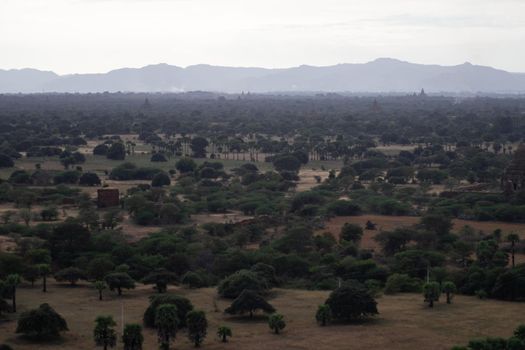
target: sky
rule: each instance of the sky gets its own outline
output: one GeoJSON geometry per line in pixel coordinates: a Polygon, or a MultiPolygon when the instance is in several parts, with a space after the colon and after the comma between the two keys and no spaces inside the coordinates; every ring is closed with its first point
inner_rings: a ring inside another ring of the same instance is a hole
{"type": "Polygon", "coordinates": [[[305,64],[321,66],[343,63],[362,63],[381,57],[390,57],[417,63],[451,65],[467,62],[490,66],[515,72],[525,72],[525,0],[224,0],[0,0],[0,69],[34,68],[53,71],[60,74],[105,72],[121,67],[139,67],[151,64],[166,63],[183,67],[200,63],[230,66],[287,67],[305,64]]]}

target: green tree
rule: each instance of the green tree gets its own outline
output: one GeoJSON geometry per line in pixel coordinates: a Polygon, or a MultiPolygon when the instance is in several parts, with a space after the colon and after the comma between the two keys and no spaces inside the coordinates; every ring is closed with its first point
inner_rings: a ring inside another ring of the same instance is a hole
{"type": "Polygon", "coordinates": [[[155,284],[155,287],[158,293],[166,293],[168,284],[173,284],[176,282],[177,278],[176,274],[165,269],[159,269],[150,273],[143,278],[142,283],[147,284],[155,284]]]}
{"type": "Polygon", "coordinates": [[[434,306],[434,302],[439,300],[440,294],[441,294],[441,290],[440,286],[438,282],[428,282],[423,285],[423,289],[424,301],[428,303],[429,307],[431,308],[434,306]]]}
{"type": "Polygon", "coordinates": [[[179,323],[179,320],[177,312],[177,307],[172,304],[161,304],[157,309],[155,320],[155,326],[157,330],[158,341],[160,345],[161,350],[169,350],[170,346],[170,343],[176,336],[177,331],[179,323]]]}
{"type": "Polygon", "coordinates": [[[225,343],[228,341],[228,337],[231,337],[232,335],[232,329],[226,326],[220,326],[218,329],[217,334],[221,340],[221,341],[225,343]]]}
{"type": "Polygon", "coordinates": [[[363,233],[363,229],[358,225],[349,223],[345,223],[342,228],[341,231],[340,238],[343,240],[351,242],[357,243],[361,240],[363,233]]]}
{"type": "Polygon", "coordinates": [[[95,327],[93,333],[94,338],[96,346],[103,347],[104,350],[108,350],[108,347],[112,348],[116,346],[117,340],[117,336],[116,332],[113,327],[117,326],[115,322],[111,316],[98,316],[95,321],[95,327]]]}
{"type": "Polygon", "coordinates": [[[447,304],[451,304],[452,299],[454,295],[457,291],[456,285],[452,282],[451,281],[447,281],[443,283],[442,289],[446,296],[446,298],[447,304]]]}
{"type": "Polygon", "coordinates": [[[268,288],[268,282],[257,273],[253,271],[245,270],[240,270],[227,277],[220,282],[218,288],[218,293],[222,296],[228,298],[236,298],[246,289],[255,291],[259,293],[265,292],[268,288]]]}
{"type": "Polygon", "coordinates": [[[196,163],[190,158],[181,158],[181,159],[177,161],[175,165],[177,170],[182,173],[186,173],[193,172],[196,168],[196,163]]]}
{"type": "Polygon", "coordinates": [[[122,289],[135,289],[135,283],[133,279],[125,272],[115,272],[109,274],[105,277],[105,281],[111,291],[116,290],[119,296],[123,295],[122,294],[122,289]]]}
{"type": "Polygon", "coordinates": [[[78,268],[74,267],[69,267],[59,271],[54,274],[56,280],[59,281],[67,281],[72,285],[70,286],[75,286],[78,281],[81,280],[85,280],[86,276],[84,271],[78,268]]]}
{"type": "Polygon", "coordinates": [[[332,317],[332,313],[329,305],[325,304],[321,304],[323,305],[319,305],[315,316],[318,323],[322,326],[326,326],[327,323],[331,321],[332,317]]]}
{"type": "Polygon", "coordinates": [[[51,338],[55,338],[60,336],[60,332],[67,331],[68,329],[65,319],[56,312],[52,307],[45,303],[40,305],[37,309],[33,309],[22,313],[17,324],[16,333],[20,333],[39,341],[51,338]]]}
{"type": "Polygon", "coordinates": [[[163,172],[158,172],[153,178],[151,184],[152,187],[159,187],[168,186],[172,183],[171,182],[169,175],[163,172]]]}
{"type": "Polygon", "coordinates": [[[283,330],[286,326],[286,323],[283,315],[276,313],[274,313],[269,316],[268,321],[269,328],[274,331],[275,334],[279,334],[279,332],[283,330]]]}
{"type": "Polygon", "coordinates": [[[378,314],[376,302],[364,285],[356,282],[343,286],[333,291],[329,296],[325,303],[329,306],[334,319],[340,320],[351,321],[357,320],[378,314]]]}
{"type": "Polygon", "coordinates": [[[51,272],[51,269],[49,264],[39,264],[38,263],[37,268],[42,278],[42,290],[43,292],[47,292],[47,278],[51,272]]]}
{"type": "Polygon", "coordinates": [[[17,305],[16,301],[17,287],[20,283],[20,276],[17,274],[11,274],[6,277],[5,283],[9,291],[8,295],[9,294],[11,296],[12,304],[12,312],[16,313],[17,311],[17,305]]]}
{"type": "Polygon", "coordinates": [[[126,151],[125,147],[122,143],[118,142],[117,143],[113,143],[108,150],[106,156],[108,159],[117,160],[124,160],[126,156],[126,151]]]}
{"type": "Polygon", "coordinates": [[[195,347],[199,347],[202,343],[205,337],[206,337],[208,324],[204,311],[196,311],[194,310],[187,313],[186,322],[188,329],[188,336],[190,340],[194,343],[195,347]]]}
{"type": "Polygon", "coordinates": [[[105,281],[96,281],[93,283],[93,287],[98,291],[99,295],[99,299],[100,301],[103,300],[103,291],[108,287],[105,281]]]}
{"type": "Polygon", "coordinates": [[[517,244],[520,240],[520,236],[514,233],[512,233],[508,235],[506,239],[511,245],[511,256],[512,266],[514,269],[515,265],[515,250],[516,242],[517,244]]]}
{"type": "Polygon", "coordinates": [[[254,291],[250,290],[243,290],[239,296],[235,299],[229,307],[225,309],[225,312],[232,315],[239,314],[243,314],[248,312],[251,318],[253,318],[253,313],[257,310],[262,310],[267,313],[271,313],[275,311],[274,307],[264,300],[265,299],[254,291]]]}
{"type": "Polygon", "coordinates": [[[27,208],[24,208],[18,211],[18,215],[24,222],[26,226],[29,226],[29,224],[32,218],[32,214],[31,210],[27,208]]]}
{"type": "Polygon", "coordinates": [[[158,294],[150,297],[150,304],[144,313],[143,319],[145,326],[150,327],[154,327],[155,323],[156,313],[159,306],[165,304],[171,304],[176,306],[178,314],[179,322],[179,327],[186,327],[186,317],[189,311],[193,310],[193,306],[189,299],[183,297],[175,294],[158,294]]]}
{"type": "Polygon", "coordinates": [[[124,328],[123,336],[122,337],[122,341],[124,346],[124,350],[142,350],[142,346],[144,339],[142,332],[142,327],[138,324],[126,324],[124,328]]]}

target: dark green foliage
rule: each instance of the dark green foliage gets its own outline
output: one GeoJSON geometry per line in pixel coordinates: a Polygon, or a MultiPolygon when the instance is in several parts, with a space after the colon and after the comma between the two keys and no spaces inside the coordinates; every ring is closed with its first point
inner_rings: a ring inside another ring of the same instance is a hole
{"type": "Polygon", "coordinates": [[[183,173],[187,173],[192,172],[196,169],[196,165],[194,161],[190,158],[182,158],[176,162],[176,168],[179,172],[183,173]]]}
{"type": "Polygon", "coordinates": [[[376,302],[364,285],[355,282],[343,286],[333,291],[325,302],[330,308],[333,318],[337,320],[346,321],[354,321],[378,314],[376,302]]]}
{"type": "Polygon", "coordinates": [[[283,155],[278,155],[273,158],[273,165],[277,171],[287,171],[296,172],[300,169],[301,165],[301,163],[299,159],[295,156],[290,154],[285,154],[283,155]]]}
{"type": "Polygon", "coordinates": [[[84,280],[86,279],[86,275],[84,271],[78,268],[74,267],[70,267],[63,269],[55,273],[54,276],[57,281],[68,281],[73,287],[80,280],[84,280]]]}
{"type": "Polygon", "coordinates": [[[0,154],[0,168],[4,168],[13,167],[14,165],[14,161],[9,156],[4,154],[0,154]]]}
{"type": "Polygon", "coordinates": [[[39,341],[45,340],[46,339],[59,337],[61,332],[68,330],[67,323],[52,307],[47,304],[41,304],[38,308],[27,311],[21,314],[17,324],[16,333],[20,333],[39,341]]]}
{"type": "Polygon", "coordinates": [[[207,322],[205,314],[203,311],[196,311],[194,310],[187,313],[186,322],[188,330],[188,337],[193,344],[197,347],[201,345],[205,338],[207,333],[208,322],[207,322]]]}
{"type": "Polygon", "coordinates": [[[126,151],[125,147],[122,143],[118,142],[117,143],[113,143],[109,148],[106,154],[106,158],[113,160],[124,160],[126,156],[126,151]]]}
{"type": "Polygon", "coordinates": [[[146,310],[143,316],[143,322],[146,327],[154,327],[157,308],[162,304],[174,304],[177,308],[177,312],[179,320],[179,327],[186,327],[186,317],[187,313],[193,310],[193,306],[188,299],[178,295],[172,294],[165,294],[163,295],[157,295],[150,297],[150,304],[146,310]]]}
{"type": "Polygon", "coordinates": [[[405,274],[399,274],[395,273],[388,277],[384,290],[385,294],[408,293],[417,293],[421,292],[422,288],[422,282],[420,279],[411,277],[405,274]]]}
{"type": "Polygon", "coordinates": [[[342,228],[341,230],[340,239],[356,243],[360,241],[363,234],[363,229],[359,226],[355,224],[347,223],[345,223],[342,228]]]}
{"type": "Polygon", "coordinates": [[[321,304],[323,305],[319,305],[315,316],[317,321],[321,326],[325,326],[331,321],[332,317],[332,312],[330,306],[326,304],[321,304]]]}
{"type": "Polygon", "coordinates": [[[93,333],[94,338],[96,346],[105,348],[104,350],[115,347],[117,342],[117,334],[114,328],[117,325],[111,316],[98,316],[95,321],[95,327],[93,333]]]}
{"type": "Polygon", "coordinates": [[[272,313],[268,318],[268,324],[270,329],[274,331],[275,334],[279,334],[286,326],[286,323],[283,315],[276,313],[272,313]]]}
{"type": "Polygon", "coordinates": [[[435,300],[436,301],[438,301],[441,294],[441,288],[438,282],[428,282],[423,285],[423,291],[424,301],[428,303],[429,307],[433,308],[435,300]]]}
{"type": "Polygon", "coordinates": [[[100,144],[96,146],[95,146],[93,150],[93,154],[95,155],[99,155],[106,156],[109,150],[109,147],[105,144],[100,144]]]}
{"type": "Polygon", "coordinates": [[[332,202],[327,206],[327,210],[328,212],[338,216],[350,216],[359,214],[361,212],[361,208],[356,204],[350,201],[346,200],[338,200],[333,202],[332,202]]]}
{"type": "Polygon", "coordinates": [[[268,282],[257,273],[252,271],[246,270],[241,270],[227,277],[221,281],[218,287],[218,293],[222,296],[228,298],[237,298],[244,290],[248,289],[254,291],[258,293],[265,292],[269,287],[268,282]]]}
{"type": "Polygon", "coordinates": [[[170,346],[170,343],[176,336],[177,331],[179,327],[180,321],[178,317],[177,307],[172,304],[162,304],[158,306],[157,311],[155,317],[155,327],[157,331],[158,340],[161,350],[168,350],[170,346]]]}
{"type": "Polygon", "coordinates": [[[166,293],[168,284],[173,284],[176,282],[177,278],[176,274],[165,269],[158,269],[151,272],[142,279],[142,283],[147,284],[154,284],[157,292],[162,293],[166,293]]]}
{"type": "Polygon", "coordinates": [[[201,288],[207,286],[207,284],[205,280],[201,274],[195,272],[189,271],[185,273],[181,280],[182,284],[186,285],[191,288],[201,288]]]}
{"type": "Polygon", "coordinates": [[[254,291],[248,290],[245,289],[232,303],[229,307],[225,309],[225,312],[232,315],[249,313],[251,319],[255,311],[261,310],[267,313],[271,313],[275,311],[274,307],[264,300],[264,298],[254,291]]]}
{"type": "Polygon", "coordinates": [[[142,350],[142,345],[144,341],[144,338],[142,334],[142,327],[138,324],[126,324],[124,328],[123,336],[122,337],[122,341],[124,346],[124,350],[142,350]]]}
{"type": "Polygon", "coordinates": [[[167,162],[167,159],[165,155],[161,153],[154,153],[151,157],[150,161],[153,162],[167,162]]]}
{"type": "Polygon", "coordinates": [[[491,293],[493,297],[500,299],[514,301],[521,301],[525,300],[525,264],[521,264],[513,268],[507,270],[502,273],[498,277],[491,293]]]}
{"type": "Polygon", "coordinates": [[[114,272],[105,276],[105,281],[111,291],[116,290],[119,296],[123,295],[122,294],[122,289],[135,289],[135,282],[127,273],[123,272],[114,272]]]}
{"type": "Polygon", "coordinates": [[[228,341],[228,337],[231,337],[232,335],[232,331],[229,327],[225,326],[220,326],[218,329],[217,334],[223,343],[225,343],[228,341]]]}
{"type": "Polygon", "coordinates": [[[96,173],[86,172],[81,175],[79,179],[79,185],[94,186],[102,184],[100,179],[96,173]]]}
{"type": "Polygon", "coordinates": [[[169,175],[163,172],[158,172],[153,178],[151,184],[152,187],[159,187],[168,186],[172,183],[171,182],[169,175]]]}

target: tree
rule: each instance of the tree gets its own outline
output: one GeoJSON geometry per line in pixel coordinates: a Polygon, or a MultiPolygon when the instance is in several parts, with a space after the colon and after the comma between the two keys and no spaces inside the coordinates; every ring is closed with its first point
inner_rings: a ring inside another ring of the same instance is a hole
{"type": "Polygon", "coordinates": [[[207,140],[205,138],[201,137],[196,137],[191,140],[191,147],[193,152],[193,156],[196,158],[206,158],[206,148],[209,144],[207,140]]]}
{"type": "Polygon", "coordinates": [[[107,290],[107,284],[103,281],[96,281],[93,283],[93,287],[98,291],[99,295],[99,299],[100,301],[103,300],[103,292],[106,288],[107,290]]]}
{"type": "Polygon", "coordinates": [[[510,242],[511,246],[511,254],[512,268],[516,267],[515,266],[515,250],[516,242],[517,244],[520,240],[520,236],[514,233],[512,233],[507,236],[507,241],[510,242]]]}
{"type": "Polygon", "coordinates": [[[57,313],[53,308],[46,303],[40,305],[37,309],[33,309],[22,313],[17,324],[16,333],[20,334],[20,333],[39,341],[46,339],[59,337],[61,332],[68,330],[67,324],[64,318],[57,313]]]}
{"type": "Polygon", "coordinates": [[[105,144],[100,144],[96,146],[95,146],[93,150],[93,154],[96,155],[101,155],[106,156],[109,150],[109,147],[105,144]]]}
{"type": "Polygon", "coordinates": [[[176,336],[177,331],[179,323],[179,320],[177,312],[177,307],[172,304],[161,304],[157,309],[155,320],[155,326],[157,330],[158,341],[162,350],[169,350],[170,343],[176,336]]]}
{"type": "Polygon", "coordinates": [[[280,172],[283,171],[298,172],[301,166],[301,162],[293,155],[289,154],[284,154],[286,155],[280,155],[276,156],[273,160],[273,164],[276,170],[280,172]]]}
{"type": "Polygon", "coordinates": [[[150,161],[153,162],[167,162],[167,159],[165,155],[161,153],[155,153],[151,156],[150,161]]]}
{"type": "Polygon", "coordinates": [[[430,308],[434,307],[434,302],[439,300],[439,299],[441,292],[440,286],[438,282],[428,282],[423,285],[423,289],[424,301],[428,303],[430,308]]]}
{"type": "Polygon", "coordinates": [[[172,183],[171,182],[169,175],[163,172],[158,172],[153,178],[151,184],[152,187],[159,187],[168,186],[172,183]]]}
{"type": "Polygon", "coordinates": [[[95,327],[93,333],[94,338],[96,346],[103,347],[104,350],[108,350],[108,347],[112,348],[116,346],[117,340],[117,336],[116,332],[113,327],[117,326],[115,322],[111,316],[98,316],[95,321],[95,327]]]}
{"type": "Polygon", "coordinates": [[[24,270],[23,275],[22,273],[23,278],[31,283],[31,287],[34,287],[34,282],[40,277],[40,273],[37,265],[28,265],[24,270]]]}
{"type": "Polygon", "coordinates": [[[86,172],[81,175],[79,179],[79,183],[80,185],[91,186],[100,185],[101,181],[97,174],[95,173],[90,172],[86,172]]]}
{"type": "Polygon", "coordinates": [[[12,303],[12,312],[16,313],[17,311],[16,296],[17,291],[17,287],[20,283],[20,276],[17,274],[11,274],[6,277],[5,283],[9,291],[8,293],[11,297],[12,303]]]}
{"type": "Polygon", "coordinates": [[[325,303],[329,306],[334,319],[349,321],[353,321],[357,320],[378,314],[376,302],[365,286],[354,281],[353,283],[345,285],[333,291],[329,296],[325,303]]]}
{"type": "Polygon", "coordinates": [[[32,213],[30,209],[25,208],[20,210],[19,209],[18,215],[24,222],[26,226],[29,226],[29,224],[32,218],[32,213]]]}
{"type": "Polygon", "coordinates": [[[227,338],[232,336],[232,331],[229,327],[225,326],[220,326],[218,329],[217,334],[221,340],[221,341],[225,343],[229,340],[227,338]]]}
{"type": "Polygon", "coordinates": [[[108,159],[115,160],[124,160],[126,156],[126,151],[125,147],[122,143],[118,142],[113,144],[112,144],[108,150],[106,156],[108,159]]]}
{"type": "Polygon", "coordinates": [[[124,328],[123,336],[122,337],[122,341],[124,346],[124,350],[142,350],[142,345],[144,341],[144,338],[142,334],[142,327],[138,324],[126,324],[124,328]]]}
{"type": "Polygon", "coordinates": [[[357,243],[361,240],[363,233],[363,229],[358,225],[349,223],[345,223],[342,228],[341,231],[341,236],[340,234],[341,239],[347,241],[357,243]]]}
{"type": "Polygon", "coordinates": [[[105,281],[111,291],[116,290],[119,296],[123,295],[122,294],[122,289],[135,289],[135,283],[133,279],[125,272],[116,272],[109,274],[105,277],[105,281]]]}
{"type": "Polygon", "coordinates": [[[255,272],[247,270],[240,270],[227,277],[220,282],[218,288],[218,292],[222,297],[231,298],[235,298],[239,296],[244,290],[248,289],[259,293],[264,292],[268,289],[268,285],[267,281],[255,272]]]}
{"type": "Polygon", "coordinates": [[[275,334],[277,334],[286,327],[286,324],[284,320],[284,316],[280,314],[276,313],[274,313],[269,316],[268,321],[269,328],[274,331],[275,334]]]}
{"type": "Polygon", "coordinates": [[[457,290],[456,286],[453,282],[449,281],[445,281],[447,282],[444,282],[442,287],[443,291],[446,295],[446,298],[447,304],[451,304],[452,299],[457,290]]]}
{"type": "Polygon", "coordinates": [[[204,311],[194,311],[196,310],[188,312],[186,319],[186,323],[188,328],[188,336],[190,340],[194,343],[195,347],[199,347],[203,341],[206,336],[208,324],[206,318],[204,311]]]}
{"type": "Polygon", "coordinates": [[[165,269],[159,269],[150,273],[143,278],[142,283],[147,284],[155,284],[155,289],[156,287],[158,293],[166,293],[168,284],[173,284],[177,281],[177,276],[176,274],[165,269]]]}
{"type": "Polygon", "coordinates": [[[319,305],[315,316],[318,323],[322,326],[326,326],[327,323],[331,321],[332,317],[330,306],[326,304],[322,304],[324,305],[319,305]]]}
{"type": "Polygon", "coordinates": [[[261,310],[267,313],[271,313],[275,311],[274,307],[264,300],[265,299],[254,291],[250,290],[243,290],[239,296],[235,299],[229,307],[225,309],[225,312],[232,315],[241,314],[241,315],[247,312],[250,314],[250,318],[253,318],[253,313],[257,310],[261,310]]]}
{"type": "Polygon", "coordinates": [[[172,294],[162,294],[160,295],[155,295],[150,297],[150,304],[143,315],[143,319],[145,326],[150,327],[154,327],[155,323],[156,313],[159,306],[163,304],[171,304],[176,306],[178,314],[179,322],[179,327],[186,327],[186,317],[189,311],[193,310],[193,306],[189,299],[183,297],[178,295],[172,294]]]}
{"type": "Polygon", "coordinates": [[[51,273],[51,269],[49,264],[40,264],[38,265],[37,266],[37,270],[38,269],[43,281],[42,286],[42,290],[43,292],[47,292],[47,276],[51,273]]]}
{"type": "Polygon", "coordinates": [[[195,162],[190,158],[181,158],[181,159],[177,161],[175,165],[177,170],[182,173],[187,173],[192,172],[195,170],[196,166],[195,162]]]}
{"type": "Polygon", "coordinates": [[[69,267],[59,271],[54,274],[56,280],[59,281],[67,281],[72,285],[70,286],[75,286],[78,281],[80,280],[84,280],[86,279],[85,272],[82,270],[78,268],[74,267],[69,267]]]}
{"type": "Polygon", "coordinates": [[[107,257],[103,256],[101,257],[97,257],[90,261],[87,266],[87,273],[88,277],[92,280],[99,281],[103,280],[107,274],[114,270],[115,266],[113,262],[107,257]]]}

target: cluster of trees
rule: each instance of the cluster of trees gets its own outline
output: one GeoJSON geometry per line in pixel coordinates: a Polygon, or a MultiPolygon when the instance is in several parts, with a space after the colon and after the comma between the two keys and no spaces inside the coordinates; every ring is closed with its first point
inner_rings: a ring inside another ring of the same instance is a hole
{"type": "Polygon", "coordinates": [[[469,342],[467,346],[455,346],[450,350],[483,350],[487,349],[494,350],[518,350],[525,349],[525,325],[521,325],[516,328],[513,334],[513,336],[507,339],[498,337],[490,337],[483,339],[476,339],[469,342]]]}

